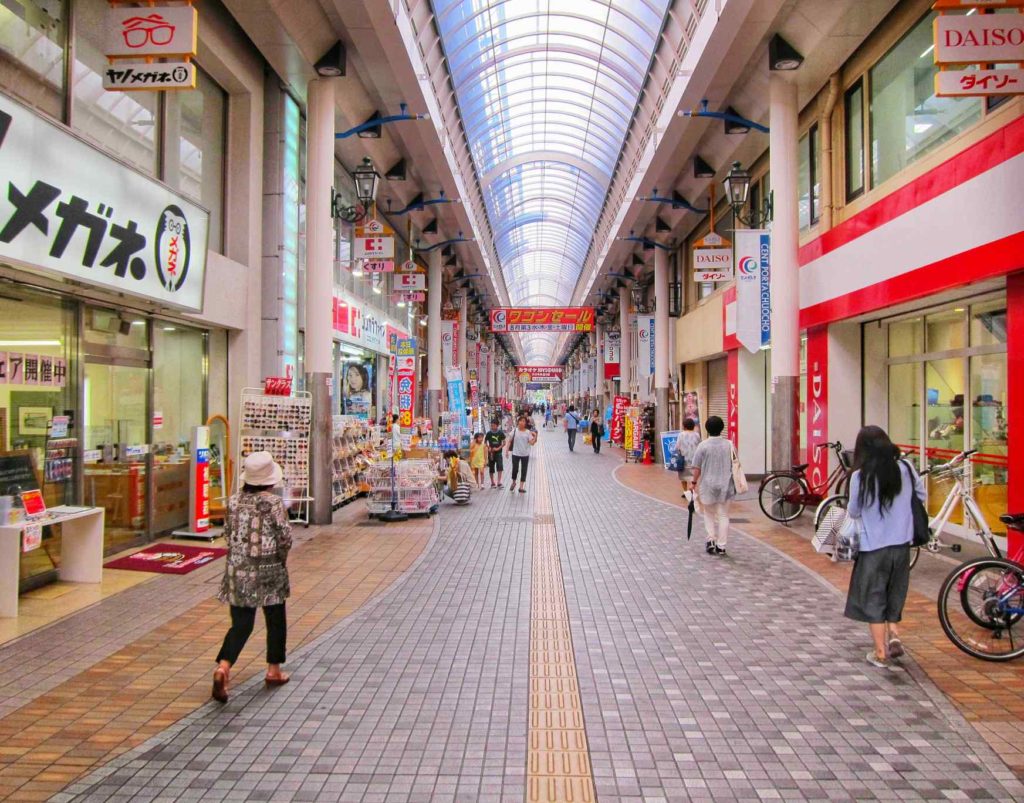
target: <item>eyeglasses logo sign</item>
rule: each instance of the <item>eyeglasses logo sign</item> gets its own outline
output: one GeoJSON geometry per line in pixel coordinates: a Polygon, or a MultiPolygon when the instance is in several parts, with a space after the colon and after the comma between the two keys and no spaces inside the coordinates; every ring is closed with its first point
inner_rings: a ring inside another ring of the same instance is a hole
{"type": "Polygon", "coordinates": [[[157,270],[162,286],[169,292],[177,292],[183,285],[187,276],[191,254],[189,228],[184,212],[176,204],[164,208],[157,226],[155,242],[155,259],[157,270]]]}
{"type": "Polygon", "coordinates": [[[148,43],[157,46],[165,46],[170,44],[174,37],[176,26],[170,23],[160,13],[154,13],[147,16],[133,16],[123,21],[121,34],[127,47],[134,49],[144,48],[148,43]]]}

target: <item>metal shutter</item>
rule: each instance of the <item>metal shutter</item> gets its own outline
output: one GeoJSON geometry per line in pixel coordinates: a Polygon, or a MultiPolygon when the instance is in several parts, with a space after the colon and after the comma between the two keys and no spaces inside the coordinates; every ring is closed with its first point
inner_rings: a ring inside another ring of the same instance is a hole
{"type": "MultiPolygon", "coordinates": [[[[719,416],[728,428],[728,395],[727,358],[722,358],[712,360],[707,363],[708,373],[708,416],[719,416]]],[[[727,429],[725,434],[729,435],[727,429]]]]}

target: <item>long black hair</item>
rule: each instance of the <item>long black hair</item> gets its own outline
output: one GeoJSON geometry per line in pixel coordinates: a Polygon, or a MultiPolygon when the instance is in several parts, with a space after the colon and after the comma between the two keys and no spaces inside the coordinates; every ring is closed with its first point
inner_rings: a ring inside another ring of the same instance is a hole
{"type": "Polygon", "coordinates": [[[880,426],[871,425],[861,428],[856,439],[853,468],[860,471],[859,502],[862,508],[872,505],[877,498],[880,508],[883,512],[889,509],[902,488],[902,472],[899,465],[899,449],[893,443],[885,431],[880,426]]]}

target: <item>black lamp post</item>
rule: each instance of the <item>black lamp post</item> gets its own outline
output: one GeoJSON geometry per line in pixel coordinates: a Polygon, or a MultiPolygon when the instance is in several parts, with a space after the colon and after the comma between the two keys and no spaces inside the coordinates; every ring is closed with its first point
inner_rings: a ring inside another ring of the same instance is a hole
{"type": "Polygon", "coordinates": [[[733,163],[731,170],[723,182],[724,189],[736,220],[752,228],[759,228],[771,220],[773,216],[773,202],[770,194],[763,201],[759,209],[751,209],[749,215],[744,215],[743,210],[748,200],[751,182],[750,174],[738,161],[733,163]]]}

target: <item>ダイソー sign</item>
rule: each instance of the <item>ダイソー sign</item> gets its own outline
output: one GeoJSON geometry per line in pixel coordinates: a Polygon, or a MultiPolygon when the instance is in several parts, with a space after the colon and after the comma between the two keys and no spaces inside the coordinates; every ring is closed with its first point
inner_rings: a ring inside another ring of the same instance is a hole
{"type": "Polygon", "coordinates": [[[1024,15],[1020,14],[979,15],[939,15],[934,21],[934,60],[936,64],[956,64],[1024,62],[1024,15]]]}
{"type": "Polygon", "coordinates": [[[549,331],[574,332],[592,332],[595,320],[594,309],[589,307],[528,307],[526,308],[495,308],[490,311],[490,331],[496,333],[549,331]]]}
{"type": "Polygon", "coordinates": [[[520,382],[525,383],[545,383],[550,384],[562,382],[564,370],[563,366],[518,366],[516,370],[520,382]]]}
{"type": "Polygon", "coordinates": [[[935,74],[935,95],[941,97],[961,97],[999,95],[1011,95],[1024,93],[1024,69],[971,69],[967,70],[941,70],[935,74]]]}
{"type": "Polygon", "coordinates": [[[124,166],[7,97],[0,97],[0,259],[193,312],[202,311],[209,222],[209,213],[159,183],[124,166]]]}

